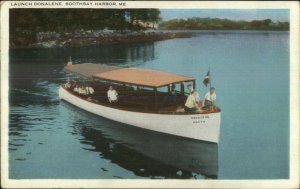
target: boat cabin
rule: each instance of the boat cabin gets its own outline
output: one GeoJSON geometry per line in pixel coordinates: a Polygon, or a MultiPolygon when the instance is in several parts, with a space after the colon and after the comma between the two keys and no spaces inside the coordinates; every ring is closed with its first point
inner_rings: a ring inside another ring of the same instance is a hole
{"type": "Polygon", "coordinates": [[[123,68],[119,67],[88,63],[81,64],[69,65],[65,67],[65,71],[76,75],[82,78],[80,81],[74,82],[68,86],[64,86],[64,88],[74,95],[92,102],[106,106],[129,111],[168,114],[186,114],[182,109],[189,93],[185,93],[185,85],[191,84],[195,90],[196,84],[194,78],[155,70],[149,70],[138,68],[123,68]],[[118,92],[118,101],[113,103],[108,102],[107,92],[111,86],[118,92]],[[80,94],[74,91],[75,86],[81,86],[93,88],[94,94],[80,94]]]}

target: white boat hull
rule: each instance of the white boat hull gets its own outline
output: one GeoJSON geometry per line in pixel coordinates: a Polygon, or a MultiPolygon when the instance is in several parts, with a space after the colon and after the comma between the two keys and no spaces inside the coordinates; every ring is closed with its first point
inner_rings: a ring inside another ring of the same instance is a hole
{"type": "Polygon", "coordinates": [[[163,114],[145,113],[129,111],[122,110],[109,107],[90,102],[82,99],[72,94],[62,87],[60,87],[59,92],[59,97],[64,100],[82,109],[97,115],[119,122],[138,127],[168,134],[200,140],[218,143],[219,141],[220,124],[221,118],[221,112],[216,113],[204,114],[189,114],[185,115],[169,114],[163,114]]]}

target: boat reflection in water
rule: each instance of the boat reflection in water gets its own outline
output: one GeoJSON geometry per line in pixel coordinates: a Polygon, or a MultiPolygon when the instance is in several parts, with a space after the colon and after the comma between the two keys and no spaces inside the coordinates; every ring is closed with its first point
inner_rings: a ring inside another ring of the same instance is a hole
{"type": "Polygon", "coordinates": [[[66,102],[60,103],[76,114],[80,114],[87,119],[75,119],[73,124],[75,132],[85,137],[79,142],[93,146],[93,149],[85,149],[91,151],[100,152],[101,158],[108,159],[122,167],[133,172],[136,176],[155,178],[174,178],[187,179],[191,178],[202,179],[216,179],[218,176],[218,145],[214,143],[203,142],[198,140],[189,139],[165,134],[138,128],[115,122],[95,115],[82,110],[66,102]]]}

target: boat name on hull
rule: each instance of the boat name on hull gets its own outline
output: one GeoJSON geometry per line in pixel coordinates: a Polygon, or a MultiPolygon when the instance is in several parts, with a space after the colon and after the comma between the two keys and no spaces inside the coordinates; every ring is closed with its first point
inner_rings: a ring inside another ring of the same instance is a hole
{"type": "Polygon", "coordinates": [[[208,122],[206,120],[210,118],[209,115],[204,115],[200,116],[195,116],[190,118],[193,120],[193,124],[206,123],[208,122]]]}

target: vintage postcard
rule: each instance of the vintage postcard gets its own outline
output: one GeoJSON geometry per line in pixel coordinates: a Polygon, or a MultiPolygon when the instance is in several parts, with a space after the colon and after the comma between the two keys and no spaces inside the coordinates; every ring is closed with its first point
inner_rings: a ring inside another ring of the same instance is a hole
{"type": "Polygon", "coordinates": [[[299,188],[299,2],[264,2],[144,1],[1,1],[1,187],[6,188],[291,188],[299,188]]]}

